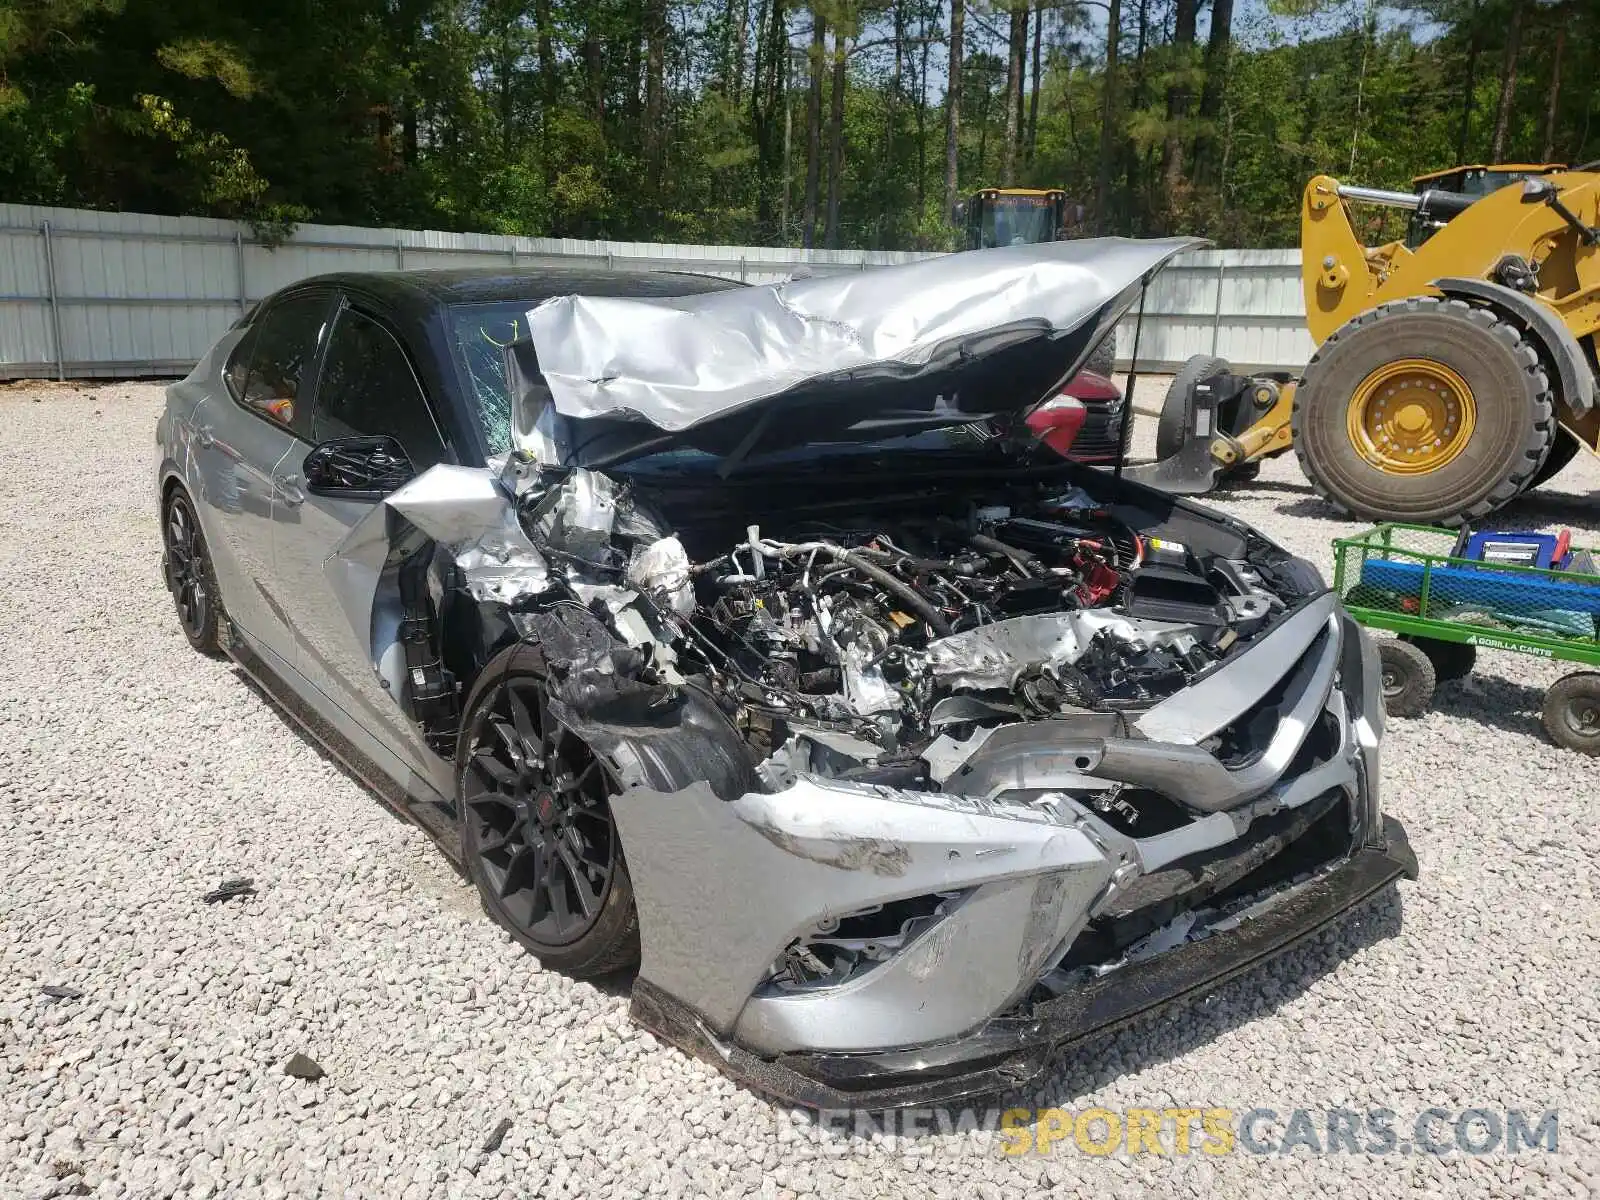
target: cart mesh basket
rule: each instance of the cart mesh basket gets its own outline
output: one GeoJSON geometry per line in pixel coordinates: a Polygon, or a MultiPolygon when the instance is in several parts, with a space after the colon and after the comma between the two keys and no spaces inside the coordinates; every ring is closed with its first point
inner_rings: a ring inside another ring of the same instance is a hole
{"type": "MultiPolygon", "coordinates": [[[[1404,524],[1383,524],[1352,538],[1335,540],[1335,589],[1360,623],[1410,635],[1503,648],[1600,665],[1600,552],[1573,547],[1563,571],[1496,561],[1496,551],[1517,542],[1490,543],[1482,558],[1461,557],[1464,538],[1454,531],[1404,524]]],[[[1479,535],[1479,542],[1494,535],[1479,535]]]]}

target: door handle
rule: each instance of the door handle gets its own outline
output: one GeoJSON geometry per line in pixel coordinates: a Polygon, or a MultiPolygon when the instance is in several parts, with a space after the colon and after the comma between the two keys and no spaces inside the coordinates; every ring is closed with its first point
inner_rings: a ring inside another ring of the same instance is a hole
{"type": "Polygon", "coordinates": [[[302,482],[301,475],[291,473],[290,474],[274,475],[272,481],[278,497],[289,507],[297,507],[305,500],[306,494],[301,486],[302,482]]]}
{"type": "Polygon", "coordinates": [[[196,432],[196,441],[201,448],[208,449],[214,445],[214,435],[211,426],[199,426],[196,432]]]}

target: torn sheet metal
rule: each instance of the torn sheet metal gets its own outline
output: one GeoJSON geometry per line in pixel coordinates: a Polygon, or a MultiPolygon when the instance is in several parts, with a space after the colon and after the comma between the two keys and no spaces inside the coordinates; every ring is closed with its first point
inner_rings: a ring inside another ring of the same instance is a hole
{"type": "Polygon", "coordinates": [[[549,564],[519,526],[513,501],[490,469],[438,464],[386,497],[358,522],[325,562],[324,571],[347,619],[368,649],[374,668],[391,675],[400,604],[391,553],[408,527],[413,527],[452,554],[474,599],[507,601],[544,590],[549,584],[549,564]],[[383,666],[387,654],[392,666],[383,666]]]}
{"type": "MultiPolygon", "coordinates": [[[[513,403],[515,442],[526,449],[550,449],[548,409],[573,419],[626,418],[673,433],[822,381],[882,380],[893,384],[877,399],[864,392],[854,419],[869,417],[874,404],[903,405],[906,380],[923,381],[958,421],[964,411],[953,385],[975,360],[1037,341],[1057,384],[1070,373],[1099,337],[1079,337],[1065,360],[1054,342],[1093,323],[1096,335],[1108,328],[1135,301],[1141,280],[1176,255],[1206,244],[1195,238],[1142,240],[1107,237],[955,254],[893,268],[670,298],[563,296],[546,301],[527,314],[536,364],[513,360],[524,383],[513,403]],[[948,375],[949,395],[938,385],[948,375]]],[[[1042,393],[1005,396],[1006,407],[1030,407],[1042,393]]]]}
{"type": "Polygon", "coordinates": [[[1174,644],[1194,637],[1195,627],[1191,625],[1124,617],[1103,609],[1085,609],[1050,614],[1021,616],[1000,621],[929,642],[924,658],[936,679],[951,687],[981,690],[1012,688],[1021,674],[1037,667],[1053,668],[1077,660],[1098,632],[1109,629],[1123,641],[1142,641],[1150,645],[1174,644]]]}

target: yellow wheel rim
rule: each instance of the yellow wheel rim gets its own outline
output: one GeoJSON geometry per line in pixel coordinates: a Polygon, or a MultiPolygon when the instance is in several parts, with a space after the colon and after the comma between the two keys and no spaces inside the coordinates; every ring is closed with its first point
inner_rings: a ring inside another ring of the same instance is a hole
{"type": "Polygon", "coordinates": [[[1369,374],[1356,389],[1348,409],[1347,432],[1353,446],[1366,462],[1388,474],[1411,475],[1437,471],[1456,458],[1470,441],[1476,426],[1476,406],[1472,390],[1454,369],[1425,358],[1404,358],[1380,367],[1369,374]]]}

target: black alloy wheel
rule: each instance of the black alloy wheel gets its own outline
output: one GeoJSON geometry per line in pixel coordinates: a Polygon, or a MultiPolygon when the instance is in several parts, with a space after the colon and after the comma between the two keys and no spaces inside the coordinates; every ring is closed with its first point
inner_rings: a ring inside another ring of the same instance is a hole
{"type": "Polygon", "coordinates": [[[472,705],[457,767],[465,860],[490,915],[545,964],[578,976],[606,973],[634,963],[638,954],[637,916],[609,800],[616,786],[603,761],[549,711],[544,680],[537,673],[512,671],[479,695],[472,705]]]}
{"type": "Polygon", "coordinates": [[[214,657],[221,652],[218,630],[221,604],[203,535],[191,501],[185,492],[177,489],[168,500],[163,521],[164,569],[165,582],[173,597],[182,630],[192,647],[214,657]]]}

